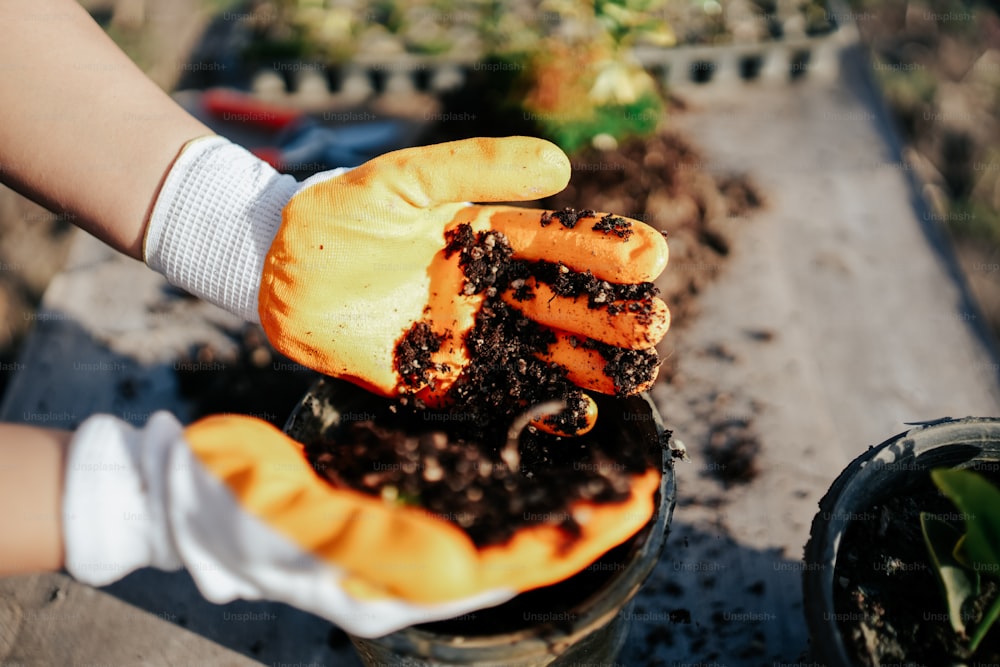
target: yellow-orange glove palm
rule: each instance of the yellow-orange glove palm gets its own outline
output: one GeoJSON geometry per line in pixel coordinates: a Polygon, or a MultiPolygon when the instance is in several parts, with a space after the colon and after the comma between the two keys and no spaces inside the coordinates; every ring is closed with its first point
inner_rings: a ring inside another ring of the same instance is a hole
{"type": "MultiPolygon", "coordinates": [[[[539,225],[541,211],[505,206],[469,206],[466,202],[526,201],[554,194],[566,186],[571,171],[567,158],[555,145],[537,138],[511,137],[496,139],[481,138],[403,150],[383,155],[341,175],[321,174],[305,182],[284,208],[282,222],[264,263],[259,300],[259,319],[273,344],[290,357],[326,374],[347,379],[381,395],[392,396],[415,389],[404,384],[395,362],[396,346],[416,322],[426,321],[443,341],[426,381],[440,399],[470,361],[464,338],[485,298],[483,294],[463,295],[464,278],[457,253],[447,257],[445,232],[467,221],[476,232],[492,229],[505,233],[519,260],[561,262],[574,271],[591,271],[597,278],[618,284],[651,281],[666,267],[667,247],[662,235],[641,222],[631,221],[632,234],[626,238],[594,231],[589,224],[571,229],[559,224],[539,225]]],[[[539,284],[537,298],[529,302],[509,301],[531,318],[558,331],[558,340],[540,355],[567,368],[571,380],[589,390],[616,393],[599,354],[575,344],[572,333],[620,347],[636,349],[653,348],[669,327],[669,315],[662,301],[653,299],[653,316],[639,319],[626,309],[612,317],[607,311],[587,309],[587,298],[554,297],[539,284]]]]}

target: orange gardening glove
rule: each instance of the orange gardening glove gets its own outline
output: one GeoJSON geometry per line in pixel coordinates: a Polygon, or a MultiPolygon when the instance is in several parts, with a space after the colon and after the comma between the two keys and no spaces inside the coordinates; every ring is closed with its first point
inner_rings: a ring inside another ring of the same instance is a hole
{"type": "MultiPolygon", "coordinates": [[[[590,271],[599,279],[618,284],[652,282],[667,265],[668,249],[662,234],[639,221],[624,221],[631,229],[621,236],[594,228],[602,213],[571,228],[555,222],[540,224],[543,211],[505,206],[469,205],[465,202],[525,201],[552,195],[565,187],[571,173],[567,157],[553,144],[533,137],[471,139],[393,152],[374,159],[346,173],[318,175],[305,181],[283,209],[282,222],[264,262],[259,297],[259,318],[272,343],[291,358],[325,374],[349,380],[385,397],[420,391],[429,404],[439,404],[471,360],[465,340],[486,297],[482,294],[463,294],[465,279],[457,253],[446,253],[446,232],[468,222],[474,231],[501,231],[512,246],[514,259],[560,263],[576,272],[590,271]],[[403,337],[418,322],[427,323],[443,343],[417,386],[403,380],[394,355],[403,337]]],[[[575,298],[555,295],[546,285],[528,280],[536,295],[531,301],[520,301],[505,293],[502,298],[531,319],[554,330],[556,341],[536,354],[565,368],[569,380],[585,389],[608,394],[618,393],[601,354],[579,341],[588,338],[621,348],[651,350],[669,327],[669,314],[663,301],[653,298],[641,315],[621,302],[614,309],[589,308],[586,296],[575,298]]],[[[632,391],[647,389],[655,377],[655,368],[632,391]]]]}
{"type": "Polygon", "coordinates": [[[544,262],[582,278],[586,271],[609,284],[599,308],[594,298],[553,295],[549,284],[524,281],[535,298],[523,301],[506,292],[499,297],[540,325],[550,340],[530,353],[564,367],[567,379],[585,389],[608,394],[635,393],[651,385],[657,368],[654,347],[669,327],[669,314],[662,300],[635,296],[666,267],[667,243],[657,231],[640,222],[616,218],[602,228],[602,214],[580,220],[571,228],[562,217],[543,225],[543,211],[509,207],[467,205],[471,202],[527,201],[550,195],[564,188],[570,176],[570,162],[556,146],[540,139],[520,137],[473,139],[399,151],[376,158],[350,171],[324,172],[300,183],[221,137],[206,137],[187,144],[170,169],[153,206],[144,241],[144,260],[176,285],[250,320],[260,320],[271,342],[286,355],[320,372],[349,380],[385,397],[413,393],[433,405],[447,402],[447,391],[471,364],[466,339],[487,296],[468,292],[459,253],[446,251],[447,238],[467,222],[475,233],[501,233],[517,261],[544,262]],[[396,352],[415,326],[441,343],[415,377],[411,367],[401,374],[396,352]],[[619,385],[622,362],[633,377],[619,385]]]}
{"type": "Polygon", "coordinates": [[[635,477],[628,500],[603,506],[579,501],[568,509],[581,527],[580,537],[567,546],[560,527],[547,525],[522,529],[507,543],[479,549],[459,528],[417,508],[399,506],[351,490],[335,489],[317,475],[296,443],[269,424],[250,417],[231,415],[206,418],[185,429],[168,413],[157,413],[142,431],[106,414],[90,418],[76,431],[67,455],[63,521],[67,568],[79,581],[104,586],[140,567],[187,568],[205,597],[219,603],[238,598],[280,600],[327,618],[355,635],[378,636],[412,624],[442,619],[502,603],[517,593],[567,579],[637,532],[650,518],[660,475],[655,468],[635,477]]]}

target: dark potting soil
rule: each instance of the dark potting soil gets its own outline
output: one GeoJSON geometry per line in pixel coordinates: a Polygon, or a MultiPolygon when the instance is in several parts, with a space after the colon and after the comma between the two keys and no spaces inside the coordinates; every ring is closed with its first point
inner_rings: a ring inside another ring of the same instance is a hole
{"type": "MultiPolygon", "coordinates": [[[[382,403],[360,420],[344,422],[338,429],[304,445],[311,463],[335,485],[412,503],[462,528],[478,546],[504,543],[523,525],[552,524],[562,527],[569,543],[580,530],[568,507],[581,500],[603,503],[619,502],[629,497],[631,477],[661,465],[664,443],[621,439],[611,427],[619,417],[609,405],[599,411],[598,425],[608,425],[578,438],[557,437],[523,425],[512,441],[508,431],[527,408],[553,399],[564,401],[567,407],[547,421],[573,433],[586,423],[586,403],[581,390],[570,382],[562,368],[534,356],[554,340],[553,333],[521,315],[499,297],[509,288],[517,289],[520,301],[535,298],[524,282],[528,276],[563,275],[566,270],[515,260],[504,235],[494,232],[474,233],[469,225],[461,225],[447,236],[446,255],[457,253],[466,278],[464,293],[487,295],[472,330],[466,336],[471,362],[449,392],[451,406],[431,411],[410,396],[382,403]]],[[[579,344],[593,347],[606,359],[605,373],[613,379],[618,395],[631,394],[657,370],[656,350],[636,352],[581,339],[579,344]]],[[[396,365],[409,386],[418,387],[430,379],[433,353],[442,342],[426,323],[417,323],[397,348],[396,365]]],[[[606,308],[625,295],[647,305],[657,291],[652,285],[618,286],[594,279],[588,272],[559,286],[563,295],[587,295],[591,309],[606,308]]],[[[564,225],[603,223],[594,213],[563,210],[554,216],[564,225]]],[[[552,216],[542,216],[539,224],[549,224],[552,216]]]]}
{"type": "Polygon", "coordinates": [[[666,439],[659,443],[621,437],[617,427],[628,415],[616,414],[613,402],[602,400],[601,416],[592,432],[570,439],[542,433],[530,427],[520,432],[516,462],[505,456],[507,424],[501,432],[471,428],[473,421],[459,412],[419,409],[391,400],[367,403],[358,421],[347,420],[315,441],[305,443],[307,456],[318,471],[336,485],[350,487],[372,495],[415,505],[462,528],[478,546],[505,542],[523,525],[554,524],[564,529],[568,546],[580,528],[567,507],[578,500],[606,503],[622,501],[629,496],[631,477],[661,465],[666,439]]]}
{"type": "MultiPolygon", "coordinates": [[[[1000,628],[995,627],[985,638],[974,656],[970,656],[963,642],[951,627],[944,598],[928,555],[920,524],[920,511],[932,513],[951,522],[964,533],[964,522],[958,509],[933,484],[929,476],[923,476],[905,493],[895,493],[885,503],[871,507],[849,525],[840,545],[835,574],[834,604],[838,622],[848,652],[859,665],[901,664],[937,667],[955,664],[1000,664],[1000,628]]],[[[981,576],[981,594],[969,608],[977,620],[1000,592],[997,580],[985,575],[981,576]]],[[[995,485],[1000,476],[984,471],[995,485]]]]}
{"type": "MultiPolygon", "coordinates": [[[[622,489],[607,488],[608,478],[621,479],[626,460],[635,462],[635,469],[647,470],[654,459],[663,465],[662,450],[669,444],[669,431],[662,434],[657,443],[652,407],[637,396],[624,400],[595,395],[602,416],[593,431],[577,439],[560,438],[526,429],[520,434],[520,464],[512,468],[478,442],[465,443],[448,434],[465,422],[456,414],[425,410],[357,390],[344,381],[325,380],[307,400],[291,432],[303,443],[321,443],[324,449],[315,464],[321,474],[330,474],[323,462],[334,463],[337,452],[326,448],[332,443],[358,466],[347,475],[371,483],[371,490],[401,502],[416,503],[444,519],[459,522],[522,511],[523,520],[564,526],[567,545],[573,539],[574,529],[566,510],[553,510],[546,488],[568,481],[568,491],[582,475],[589,475],[593,483],[575,486],[583,497],[600,495],[599,486],[614,494],[622,489]],[[376,447],[396,446],[384,456],[351,433],[367,433],[384,428],[376,447]],[[424,498],[400,490],[410,481],[424,498]],[[329,425],[330,408],[334,408],[340,417],[329,425]],[[460,507],[445,515],[440,507],[460,507]]],[[[562,582],[524,593],[504,604],[424,626],[437,634],[480,635],[514,631],[539,624],[553,627],[556,633],[579,620],[580,606],[606,582],[624,571],[638,549],[652,536],[650,530],[664,527],[652,518],[647,527],[579,573],[562,582]]]]}
{"type": "MultiPolygon", "coordinates": [[[[461,225],[449,235],[446,253],[460,253],[460,263],[468,281],[464,291],[468,294],[486,293],[486,301],[467,340],[473,362],[469,372],[457,385],[455,399],[462,408],[485,401],[492,408],[507,408],[519,413],[524,405],[553,398],[579,398],[579,390],[572,386],[558,366],[537,360],[533,353],[544,349],[555,340],[551,331],[538,326],[505,304],[499,295],[509,288],[516,288],[515,298],[520,301],[534,300],[535,294],[524,281],[530,277],[549,284],[555,293],[569,297],[587,296],[589,309],[620,312],[624,300],[628,300],[628,309],[640,313],[650,313],[652,300],[659,290],[651,283],[617,285],[597,279],[590,271],[575,272],[560,264],[527,262],[514,259],[505,237],[495,232],[473,233],[469,225],[461,225]]],[[[604,371],[613,381],[617,396],[629,395],[655,375],[659,361],[655,350],[626,350],[580,338],[579,344],[596,349],[607,362],[604,371]]],[[[599,217],[592,211],[576,211],[568,207],[551,215],[541,214],[539,224],[545,227],[554,216],[565,226],[590,225],[591,229],[601,232],[609,216],[599,217]]],[[[618,217],[617,229],[631,232],[630,223],[618,217]]]]}

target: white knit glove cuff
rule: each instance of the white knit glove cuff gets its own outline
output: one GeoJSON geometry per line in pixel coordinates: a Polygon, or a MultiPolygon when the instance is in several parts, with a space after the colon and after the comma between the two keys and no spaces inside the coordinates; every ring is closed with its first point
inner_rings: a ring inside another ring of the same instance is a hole
{"type": "Polygon", "coordinates": [[[116,418],[106,415],[90,417],[79,427],[69,445],[66,468],[62,511],[66,570],[78,580],[94,586],[106,585],[141,567],[151,566],[166,570],[174,570],[182,567],[166,516],[167,497],[166,482],[171,467],[176,465],[174,444],[182,436],[182,425],[167,412],[157,412],[142,431],[116,418]]]}
{"type": "Polygon", "coordinates": [[[214,136],[196,140],[184,149],[168,173],[154,206],[147,229],[143,251],[146,264],[166,277],[170,283],[222,307],[247,321],[259,322],[258,297],[264,260],[282,220],[282,210],[299,187],[293,176],[281,174],[246,150],[221,137],[214,136]]]}

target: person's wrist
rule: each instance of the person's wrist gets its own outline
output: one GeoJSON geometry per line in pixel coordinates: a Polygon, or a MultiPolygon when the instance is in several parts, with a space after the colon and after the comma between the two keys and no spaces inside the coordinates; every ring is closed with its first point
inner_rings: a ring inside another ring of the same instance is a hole
{"type": "Polygon", "coordinates": [[[248,321],[258,322],[258,295],[264,259],[281,223],[282,210],[299,186],[293,177],[281,174],[246,150],[217,135],[189,141],[168,171],[149,217],[143,245],[143,258],[147,265],[163,275],[173,284],[195,295],[218,305],[248,321]]]}

